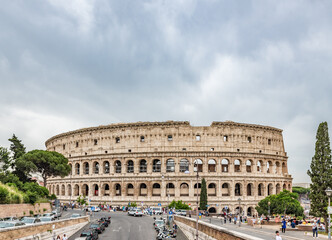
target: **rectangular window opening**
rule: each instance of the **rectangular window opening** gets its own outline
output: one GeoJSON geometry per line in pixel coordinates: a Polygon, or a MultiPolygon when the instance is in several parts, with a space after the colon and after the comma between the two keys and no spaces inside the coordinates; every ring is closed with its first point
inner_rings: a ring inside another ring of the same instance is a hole
{"type": "Polygon", "coordinates": [[[98,140],[96,139],[94,139],[94,145],[97,145],[98,144],[98,140]]]}
{"type": "Polygon", "coordinates": [[[250,137],[248,137],[248,143],[251,143],[252,142],[252,138],[250,137]]]}
{"type": "Polygon", "coordinates": [[[229,136],[225,135],[223,137],[224,142],[227,142],[228,141],[228,137],[229,136]]]}
{"type": "Polygon", "coordinates": [[[172,135],[168,135],[168,141],[172,141],[173,139],[172,135]]]}
{"type": "Polygon", "coordinates": [[[145,137],[143,136],[140,137],[140,142],[144,142],[145,141],[145,137]]]}
{"type": "Polygon", "coordinates": [[[268,145],[271,145],[271,139],[268,139],[268,145]]]}
{"type": "Polygon", "coordinates": [[[201,140],[201,136],[200,135],[196,135],[196,141],[200,141],[201,140]]]}
{"type": "Polygon", "coordinates": [[[214,151],[214,148],[209,149],[212,151],[214,151]]]}

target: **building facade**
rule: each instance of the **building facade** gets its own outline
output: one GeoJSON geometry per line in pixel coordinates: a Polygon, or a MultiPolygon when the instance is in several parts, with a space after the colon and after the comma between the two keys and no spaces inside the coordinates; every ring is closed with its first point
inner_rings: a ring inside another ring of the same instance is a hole
{"type": "Polygon", "coordinates": [[[147,206],[165,205],[173,200],[182,200],[193,207],[196,207],[197,191],[200,195],[201,179],[205,178],[207,185],[209,211],[219,213],[226,210],[234,213],[240,210],[244,214],[251,215],[255,213],[255,207],[260,200],[269,195],[278,193],[284,189],[291,190],[292,186],[292,177],[288,174],[287,163],[288,158],[284,148],[282,130],[272,127],[250,124],[237,123],[229,121],[223,122],[214,122],[209,126],[198,127],[191,126],[189,122],[169,121],[165,122],[152,122],[122,123],[81,129],[57,135],[46,141],[46,150],[59,152],[69,159],[72,170],[71,174],[64,178],[58,177],[49,179],[47,186],[51,193],[56,194],[61,201],[75,201],[79,195],[87,196],[92,204],[105,203],[114,206],[126,206],[130,201],[147,206]],[[198,185],[196,169],[198,171],[198,185]]]}

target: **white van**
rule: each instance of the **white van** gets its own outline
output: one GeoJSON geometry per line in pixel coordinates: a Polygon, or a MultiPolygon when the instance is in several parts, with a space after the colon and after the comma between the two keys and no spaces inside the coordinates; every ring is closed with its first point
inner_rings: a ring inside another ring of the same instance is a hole
{"type": "Polygon", "coordinates": [[[157,215],[162,215],[163,213],[162,207],[151,207],[152,214],[153,213],[157,215]]]}

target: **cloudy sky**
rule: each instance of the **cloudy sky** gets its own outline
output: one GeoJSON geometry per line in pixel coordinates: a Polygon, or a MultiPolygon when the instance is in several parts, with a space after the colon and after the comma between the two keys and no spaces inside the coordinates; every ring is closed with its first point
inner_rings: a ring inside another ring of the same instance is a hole
{"type": "Polygon", "coordinates": [[[187,0],[163,1],[153,0],[149,1],[35,0],[30,1],[17,0],[3,2],[0,13],[0,146],[9,147],[8,139],[14,132],[30,150],[38,148],[44,149],[44,142],[53,135],[79,128],[121,122],[178,120],[188,120],[194,126],[210,125],[212,121],[231,121],[269,125],[283,129],[285,147],[289,157],[289,170],[296,182],[308,182],[307,170],[314,152],[315,135],[319,122],[326,121],[332,125],[331,105],[332,99],[332,30],[331,1],[219,1],[209,0],[203,1],[187,0]]]}

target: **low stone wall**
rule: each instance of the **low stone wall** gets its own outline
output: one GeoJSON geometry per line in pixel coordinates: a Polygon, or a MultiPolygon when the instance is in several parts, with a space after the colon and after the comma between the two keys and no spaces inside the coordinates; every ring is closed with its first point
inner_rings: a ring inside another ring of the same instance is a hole
{"type": "MultiPolygon", "coordinates": [[[[263,240],[263,239],[234,231],[218,226],[200,221],[199,222],[198,226],[199,234],[199,240],[263,240]]],[[[184,233],[187,237],[189,239],[195,239],[196,233],[196,219],[189,218],[180,216],[175,216],[174,219],[176,223],[179,227],[184,233]]]]}
{"type": "Polygon", "coordinates": [[[0,229],[0,240],[11,240],[18,239],[16,240],[36,239],[41,240],[52,239],[52,235],[57,235],[65,233],[70,236],[84,226],[90,221],[88,216],[78,218],[72,219],[68,219],[53,221],[50,223],[41,223],[33,225],[16,227],[15,229],[0,229]]]}
{"type": "Polygon", "coordinates": [[[36,203],[35,205],[29,204],[0,204],[0,218],[8,217],[12,216],[21,217],[26,216],[30,216],[30,211],[33,211],[34,214],[42,214],[46,212],[51,212],[52,208],[50,203],[36,203]]]}

